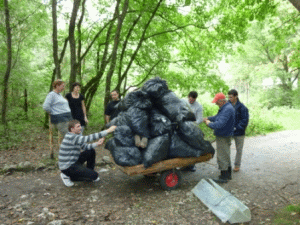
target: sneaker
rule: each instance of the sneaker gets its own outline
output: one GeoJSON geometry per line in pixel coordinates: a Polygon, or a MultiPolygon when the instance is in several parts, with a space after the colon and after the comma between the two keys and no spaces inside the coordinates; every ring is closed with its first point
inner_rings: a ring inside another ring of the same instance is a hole
{"type": "Polygon", "coordinates": [[[241,167],[235,166],[236,167],[232,170],[235,172],[239,172],[240,168],[241,167]]]}
{"type": "Polygon", "coordinates": [[[92,181],[94,182],[99,182],[100,181],[100,177],[98,176],[99,177],[95,180],[92,181]]]}
{"type": "Polygon", "coordinates": [[[70,177],[66,175],[63,173],[60,174],[62,180],[65,185],[65,186],[70,187],[74,185],[74,182],[71,181],[70,177]]]}

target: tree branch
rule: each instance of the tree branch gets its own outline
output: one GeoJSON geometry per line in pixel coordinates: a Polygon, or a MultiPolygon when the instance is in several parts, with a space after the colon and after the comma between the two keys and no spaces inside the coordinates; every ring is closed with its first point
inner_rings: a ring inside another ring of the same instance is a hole
{"type": "Polygon", "coordinates": [[[121,78],[122,81],[126,75],[127,77],[127,74],[137,54],[145,39],[145,35],[148,28],[155,15],[157,11],[160,6],[160,5],[163,0],[160,0],[156,6],[154,10],[145,27],[139,42],[132,56],[131,57],[130,62],[128,64],[126,69],[123,74],[121,78]]]}

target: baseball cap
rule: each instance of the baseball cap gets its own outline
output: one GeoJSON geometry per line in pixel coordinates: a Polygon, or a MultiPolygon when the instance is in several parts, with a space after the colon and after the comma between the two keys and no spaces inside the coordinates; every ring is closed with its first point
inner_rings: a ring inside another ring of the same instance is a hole
{"type": "Polygon", "coordinates": [[[218,100],[222,99],[226,99],[226,96],[222,93],[217,93],[214,98],[212,102],[212,103],[216,103],[218,100]]]}

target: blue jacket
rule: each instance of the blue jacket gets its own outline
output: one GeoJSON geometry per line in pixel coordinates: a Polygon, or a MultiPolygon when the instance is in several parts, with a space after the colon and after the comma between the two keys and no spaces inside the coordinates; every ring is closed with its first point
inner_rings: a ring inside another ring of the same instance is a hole
{"type": "Polygon", "coordinates": [[[234,136],[240,136],[245,135],[245,131],[247,127],[249,120],[249,113],[247,107],[242,103],[238,99],[234,108],[235,108],[235,117],[234,132],[234,136]]]}
{"type": "Polygon", "coordinates": [[[227,137],[229,136],[233,136],[234,129],[234,125],[235,111],[231,103],[229,102],[228,102],[221,107],[216,115],[212,117],[208,117],[208,118],[212,123],[211,122],[208,126],[214,130],[214,134],[217,136],[227,137]]]}

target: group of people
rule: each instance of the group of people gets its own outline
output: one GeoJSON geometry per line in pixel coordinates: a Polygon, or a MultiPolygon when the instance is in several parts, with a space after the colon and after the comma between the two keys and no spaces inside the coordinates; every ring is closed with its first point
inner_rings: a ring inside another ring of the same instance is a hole
{"type": "MultiPolygon", "coordinates": [[[[66,186],[70,187],[74,185],[74,181],[92,181],[96,182],[100,180],[98,173],[94,170],[96,159],[95,147],[104,144],[104,137],[115,130],[117,126],[112,126],[108,129],[101,132],[92,134],[87,136],[82,136],[85,127],[88,122],[84,100],[85,100],[84,96],[80,92],[80,84],[76,82],[72,85],[72,92],[68,93],[64,98],[61,94],[65,87],[65,82],[61,80],[57,80],[52,83],[53,89],[47,96],[44,102],[43,107],[44,110],[49,113],[51,122],[63,136],[63,140],[60,146],[58,160],[59,160],[58,164],[61,171],[60,175],[63,182],[66,186]],[[92,144],[86,144],[89,142],[93,141],[98,140],[92,144]],[[88,166],[82,166],[86,162],[88,166]]],[[[106,110],[106,121],[108,122],[118,113],[114,111],[114,106],[119,100],[119,94],[116,90],[111,93],[112,101],[108,106],[106,110]]]]}
{"type": "MultiPolygon", "coordinates": [[[[240,101],[238,97],[238,93],[234,88],[228,92],[228,100],[226,100],[226,96],[222,93],[217,93],[212,102],[219,106],[219,112],[214,116],[203,118],[203,107],[196,101],[197,97],[197,92],[193,91],[189,93],[187,102],[194,113],[196,117],[196,123],[199,124],[203,122],[209,127],[214,130],[214,135],[216,136],[217,156],[217,161],[219,169],[221,173],[218,179],[213,180],[219,183],[225,183],[232,179],[232,171],[237,172],[240,170],[245,134],[246,129],[249,121],[249,113],[247,107],[242,103],[240,101]],[[231,164],[230,149],[232,137],[235,141],[236,153],[233,170],[231,164]]],[[[196,170],[195,165],[184,168],[184,170],[195,172],[196,170]]]]}
{"type": "MultiPolygon", "coordinates": [[[[72,86],[72,92],[68,93],[64,98],[61,94],[65,87],[64,81],[57,80],[52,83],[53,89],[47,96],[43,105],[44,110],[48,112],[51,118],[51,122],[64,137],[60,147],[58,159],[60,160],[58,164],[61,171],[61,178],[64,184],[69,187],[73,186],[75,181],[91,181],[96,182],[100,180],[98,173],[94,171],[96,155],[94,148],[104,143],[104,137],[108,134],[114,132],[117,126],[112,126],[106,130],[85,136],[82,135],[85,127],[88,122],[84,100],[84,96],[80,93],[80,84],[76,82],[72,86]],[[91,144],[86,143],[97,140],[99,140],[91,144]],[[82,166],[86,162],[88,166],[82,166]]],[[[230,153],[231,137],[235,139],[236,153],[234,167],[233,171],[238,172],[240,169],[245,133],[249,119],[248,109],[239,100],[237,91],[233,89],[228,92],[228,101],[223,93],[216,94],[212,102],[219,106],[219,110],[217,115],[205,118],[203,118],[203,108],[201,104],[197,102],[198,95],[196,91],[191,91],[188,96],[188,100],[184,99],[195,115],[196,119],[195,123],[198,125],[203,122],[214,131],[216,137],[217,153],[217,161],[221,174],[215,181],[221,183],[228,182],[232,177],[232,171],[230,153]]],[[[120,102],[118,90],[112,90],[111,95],[112,101],[108,103],[105,113],[105,122],[108,123],[119,114],[115,106],[120,102]]],[[[196,171],[195,165],[193,165],[182,169],[189,171],[196,171]]]]}

